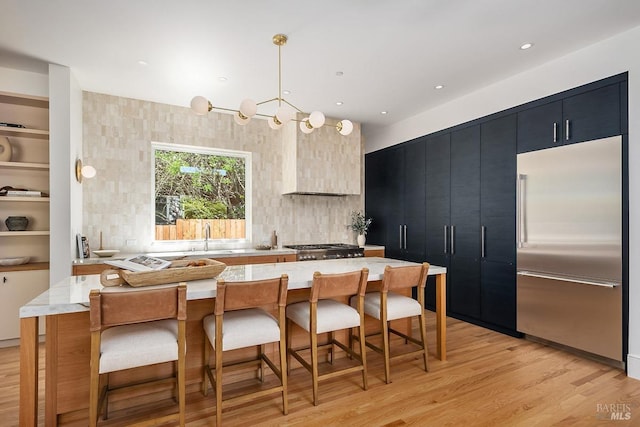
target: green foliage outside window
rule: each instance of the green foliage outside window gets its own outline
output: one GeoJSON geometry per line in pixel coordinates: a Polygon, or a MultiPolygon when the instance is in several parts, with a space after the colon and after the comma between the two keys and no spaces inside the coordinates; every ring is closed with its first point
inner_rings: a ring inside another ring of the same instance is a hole
{"type": "Polygon", "coordinates": [[[245,159],[241,157],[155,149],[155,187],[156,209],[156,224],[174,224],[176,219],[245,219],[245,159]]]}

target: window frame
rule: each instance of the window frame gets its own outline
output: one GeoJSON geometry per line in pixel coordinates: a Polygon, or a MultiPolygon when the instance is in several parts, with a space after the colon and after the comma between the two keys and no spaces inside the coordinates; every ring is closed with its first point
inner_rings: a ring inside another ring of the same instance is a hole
{"type": "Polygon", "coordinates": [[[151,196],[152,216],[151,239],[152,244],[163,244],[190,243],[201,242],[201,240],[155,240],[156,212],[155,208],[156,200],[155,196],[156,186],[155,176],[156,158],[156,150],[164,151],[183,152],[198,154],[213,155],[244,158],[245,164],[245,239],[211,239],[210,242],[227,243],[251,243],[252,229],[252,154],[251,152],[210,147],[186,145],[180,144],[151,141],[151,196]]]}

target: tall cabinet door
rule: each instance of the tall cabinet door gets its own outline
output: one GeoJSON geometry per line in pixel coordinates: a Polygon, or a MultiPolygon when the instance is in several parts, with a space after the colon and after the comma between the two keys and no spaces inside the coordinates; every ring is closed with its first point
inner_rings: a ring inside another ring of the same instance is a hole
{"type": "Polygon", "coordinates": [[[481,294],[482,320],[515,331],[516,327],[516,250],[515,243],[516,193],[516,134],[517,122],[516,113],[481,124],[481,208],[480,212],[481,228],[481,294]]]}
{"type": "Polygon", "coordinates": [[[403,195],[404,193],[404,151],[403,147],[399,147],[387,151],[386,166],[386,176],[385,215],[384,219],[385,229],[385,255],[391,258],[402,259],[403,253],[403,243],[404,207],[403,195]]]}
{"type": "Polygon", "coordinates": [[[419,140],[414,143],[407,145],[404,150],[404,195],[403,199],[404,203],[404,227],[407,227],[403,230],[404,246],[404,254],[403,259],[415,262],[423,262],[425,259],[425,225],[426,221],[425,214],[425,144],[424,140],[419,140]]]}
{"type": "Polygon", "coordinates": [[[450,263],[451,277],[449,282],[450,310],[461,315],[479,318],[481,313],[480,306],[480,273],[479,266],[480,242],[480,126],[476,125],[451,133],[451,151],[450,156],[451,176],[450,263]]]}
{"type": "MultiPolygon", "coordinates": [[[[450,133],[427,138],[425,142],[426,154],[425,162],[426,168],[426,186],[425,190],[426,200],[425,256],[426,260],[431,264],[445,267],[449,270],[449,235],[450,213],[450,133]]],[[[428,308],[435,310],[435,276],[429,276],[425,294],[425,302],[428,308]]]]}
{"type": "Polygon", "coordinates": [[[366,216],[374,219],[367,233],[367,241],[369,244],[386,245],[385,241],[386,233],[384,220],[386,215],[386,175],[387,171],[386,158],[386,152],[382,151],[370,153],[365,156],[365,184],[366,188],[365,195],[365,208],[366,216]]]}

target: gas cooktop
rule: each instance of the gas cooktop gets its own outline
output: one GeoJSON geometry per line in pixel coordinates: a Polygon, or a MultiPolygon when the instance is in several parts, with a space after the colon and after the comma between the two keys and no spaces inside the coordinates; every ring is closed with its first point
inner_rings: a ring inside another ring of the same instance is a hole
{"type": "Polygon", "coordinates": [[[285,245],[284,247],[296,250],[297,252],[297,261],[314,260],[335,259],[364,257],[364,249],[354,245],[339,243],[330,243],[328,244],[315,244],[293,245],[285,245]]]}

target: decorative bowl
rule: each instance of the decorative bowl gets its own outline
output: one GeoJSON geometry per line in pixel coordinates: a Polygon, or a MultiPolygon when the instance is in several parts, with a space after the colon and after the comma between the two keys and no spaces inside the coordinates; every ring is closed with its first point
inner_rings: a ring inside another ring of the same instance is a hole
{"type": "Polygon", "coordinates": [[[120,252],[119,250],[94,250],[93,253],[99,257],[110,257],[120,252]]]}
{"type": "Polygon", "coordinates": [[[10,216],[4,221],[9,231],[22,231],[26,230],[29,222],[28,218],[24,216],[10,216]]]}
{"type": "Polygon", "coordinates": [[[4,258],[0,258],[0,266],[10,266],[26,264],[30,259],[31,258],[27,256],[25,257],[4,258]]]}

